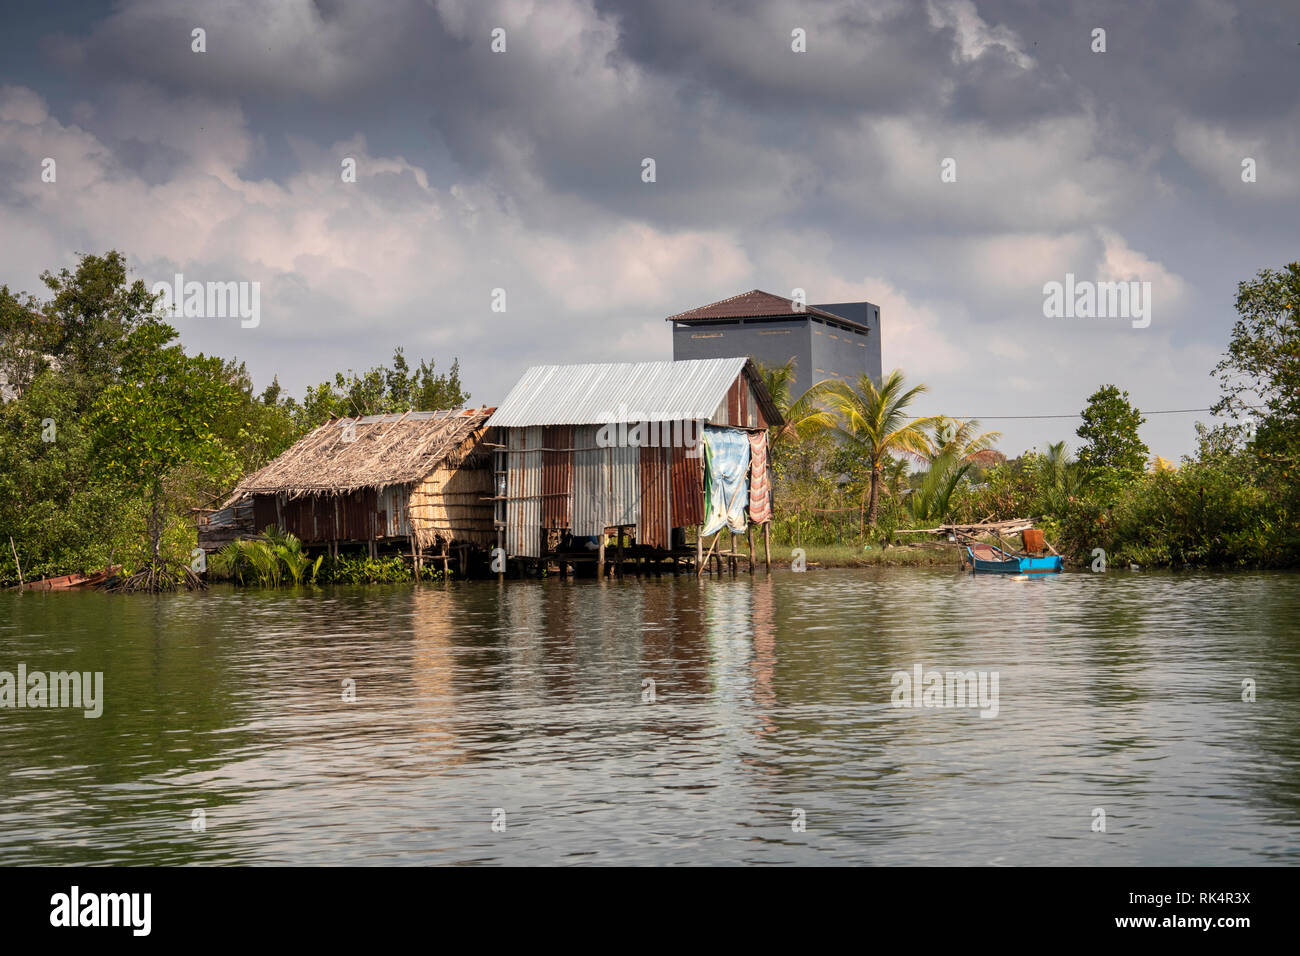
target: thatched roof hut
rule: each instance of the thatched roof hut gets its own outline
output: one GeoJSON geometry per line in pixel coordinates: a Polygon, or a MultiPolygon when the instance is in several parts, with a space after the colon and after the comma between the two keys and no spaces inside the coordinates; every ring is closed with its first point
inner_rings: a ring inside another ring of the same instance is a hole
{"type": "Polygon", "coordinates": [[[489,545],[493,537],[491,497],[491,452],[480,447],[493,407],[435,412],[410,412],[333,420],[314,429],[268,465],[242,479],[226,505],[252,498],[257,529],[275,523],[308,542],[372,541],[385,538],[413,538],[420,547],[451,540],[489,545]]]}
{"type": "Polygon", "coordinates": [[[493,408],[401,413],[337,419],[316,428],[263,468],[245,477],[236,488],[230,501],[251,495],[280,494],[292,499],[308,495],[345,494],[362,488],[381,488],[418,482],[439,466],[458,467],[466,456],[478,454],[478,443],[470,441],[481,429],[494,411],[493,408]]]}

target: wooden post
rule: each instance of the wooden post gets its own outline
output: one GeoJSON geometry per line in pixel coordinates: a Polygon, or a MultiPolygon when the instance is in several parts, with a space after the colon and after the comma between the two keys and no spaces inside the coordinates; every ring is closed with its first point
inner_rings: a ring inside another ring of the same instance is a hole
{"type": "Polygon", "coordinates": [[[763,539],[766,573],[771,573],[770,538],[770,521],[763,524],[763,539]]]}
{"type": "Polygon", "coordinates": [[[748,557],[749,559],[748,569],[749,573],[753,575],[754,569],[754,563],[755,557],[752,524],[747,526],[748,557]]]}
{"type": "Polygon", "coordinates": [[[696,572],[698,578],[702,572],[703,560],[703,550],[702,525],[696,525],[696,558],[695,562],[696,572]]]}
{"type": "Polygon", "coordinates": [[[605,575],[606,541],[606,533],[602,530],[599,539],[599,544],[597,558],[597,571],[596,578],[603,579],[605,575]]]}
{"type": "MultiPolygon", "coordinates": [[[[711,543],[708,551],[702,559],[703,563],[697,563],[697,577],[703,572],[703,565],[711,562],[715,559],[714,550],[718,542],[721,532],[718,532],[711,543]]],[[[721,574],[721,557],[717,556],[717,565],[719,569],[718,573],[721,574]]],[[[699,546],[697,546],[697,555],[699,551],[699,546]]]]}
{"type": "Polygon", "coordinates": [[[25,586],[25,584],[20,562],[16,550],[12,536],[9,536],[9,540],[15,561],[20,584],[20,589],[25,586]]]}
{"type": "MultiPolygon", "coordinates": [[[[497,537],[497,550],[500,551],[501,562],[501,567],[498,573],[498,583],[504,583],[505,577],[505,566],[503,540],[503,531],[498,530],[497,537]]],[[[497,559],[498,555],[493,555],[493,561],[497,559]]]]}
{"type": "Polygon", "coordinates": [[[442,542],[441,548],[442,568],[444,583],[449,579],[449,542],[442,542]]]}

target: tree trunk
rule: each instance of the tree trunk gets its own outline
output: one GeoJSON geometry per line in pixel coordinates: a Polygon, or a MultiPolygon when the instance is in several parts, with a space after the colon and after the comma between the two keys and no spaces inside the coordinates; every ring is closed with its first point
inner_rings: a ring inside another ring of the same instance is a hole
{"type": "Polygon", "coordinates": [[[871,471],[869,493],[870,497],[869,506],[867,517],[867,524],[874,525],[876,521],[878,513],[879,493],[879,486],[882,470],[879,466],[874,466],[871,471]]]}
{"type": "Polygon", "coordinates": [[[152,558],[151,564],[156,574],[161,568],[161,539],[163,531],[162,502],[162,490],[160,485],[155,484],[152,490],[151,511],[149,523],[149,529],[152,558]]]}

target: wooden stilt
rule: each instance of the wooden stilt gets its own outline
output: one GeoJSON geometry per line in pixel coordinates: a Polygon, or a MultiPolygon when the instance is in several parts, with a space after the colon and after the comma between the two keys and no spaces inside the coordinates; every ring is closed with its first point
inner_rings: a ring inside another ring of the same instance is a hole
{"type": "Polygon", "coordinates": [[[766,573],[771,573],[770,535],[770,521],[763,524],[763,541],[766,573]]]}
{"type": "Polygon", "coordinates": [[[748,572],[753,575],[755,556],[752,523],[747,526],[748,558],[748,572]]]}
{"type": "MultiPolygon", "coordinates": [[[[702,559],[697,560],[697,576],[703,573],[704,566],[715,559],[714,553],[721,531],[713,539],[707,552],[702,559]]],[[[697,546],[697,554],[699,553],[702,546],[702,538],[697,546]]],[[[720,556],[717,559],[720,575],[720,556]]]]}
{"type": "Polygon", "coordinates": [[[596,575],[598,579],[603,579],[605,575],[606,541],[606,535],[603,530],[600,536],[597,558],[597,573],[596,575]]]}
{"type": "Polygon", "coordinates": [[[701,575],[703,563],[703,538],[701,533],[702,525],[696,525],[696,556],[695,565],[697,578],[701,575]]]}

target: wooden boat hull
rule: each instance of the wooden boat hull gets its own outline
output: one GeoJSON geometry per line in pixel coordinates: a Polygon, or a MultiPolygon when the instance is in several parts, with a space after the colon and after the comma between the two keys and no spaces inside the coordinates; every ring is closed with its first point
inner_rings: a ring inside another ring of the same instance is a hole
{"type": "Polygon", "coordinates": [[[1021,573],[1030,574],[1039,574],[1060,573],[1063,569],[1063,558],[1059,556],[1049,556],[1045,557],[1019,557],[1021,573]]]}
{"type": "Polygon", "coordinates": [[[1020,563],[1017,559],[1011,559],[1000,561],[987,561],[971,556],[973,571],[977,573],[1000,574],[1021,574],[1020,563]]]}
{"type": "Polygon", "coordinates": [[[92,574],[76,573],[28,582],[23,585],[23,589],[33,591],[58,590],[64,590],[98,586],[121,572],[122,565],[116,565],[112,567],[92,574]]]}

